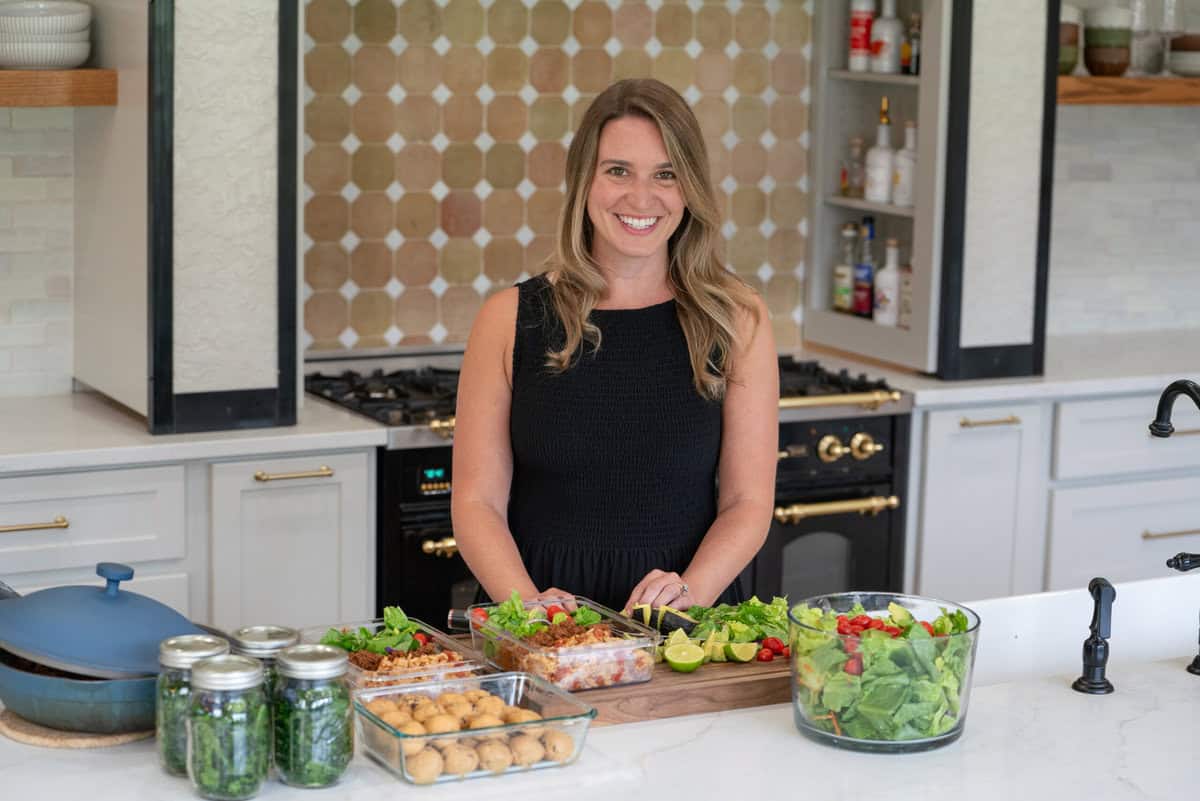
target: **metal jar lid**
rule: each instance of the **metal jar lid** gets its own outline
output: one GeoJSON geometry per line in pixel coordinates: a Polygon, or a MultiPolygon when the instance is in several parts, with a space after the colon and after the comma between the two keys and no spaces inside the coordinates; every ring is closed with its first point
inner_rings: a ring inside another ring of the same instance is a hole
{"type": "Polygon", "coordinates": [[[164,667],[186,669],[190,668],[199,660],[229,653],[230,649],[229,642],[222,638],[210,635],[185,635],[166,639],[161,642],[159,648],[159,663],[164,667]]]}
{"type": "Polygon", "coordinates": [[[288,647],[279,653],[276,663],[276,669],[281,676],[302,679],[331,679],[344,675],[348,669],[348,654],[343,649],[326,645],[307,644],[288,647]]]}
{"type": "Polygon", "coordinates": [[[194,689],[211,690],[237,690],[254,688],[263,684],[264,674],[262,663],[255,659],[243,656],[225,654],[201,660],[192,665],[191,684],[194,689]]]}
{"type": "Polygon", "coordinates": [[[298,630],[276,625],[258,625],[239,628],[230,636],[234,653],[259,658],[273,658],[283,649],[298,643],[300,636],[298,630]]]}

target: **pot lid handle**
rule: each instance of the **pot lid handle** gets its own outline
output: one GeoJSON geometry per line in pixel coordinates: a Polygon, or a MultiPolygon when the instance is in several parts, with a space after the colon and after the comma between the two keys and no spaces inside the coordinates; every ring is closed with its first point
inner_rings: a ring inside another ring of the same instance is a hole
{"type": "Polygon", "coordinates": [[[97,563],[96,574],[105,579],[107,583],[104,593],[109,597],[117,597],[119,582],[132,579],[134,572],[133,568],[125,564],[108,562],[97,563]]]}

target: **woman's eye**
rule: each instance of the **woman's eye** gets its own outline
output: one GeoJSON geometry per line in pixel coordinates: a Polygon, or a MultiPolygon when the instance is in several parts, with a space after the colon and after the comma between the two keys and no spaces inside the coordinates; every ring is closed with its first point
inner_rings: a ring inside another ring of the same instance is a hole
{"type": "Polygon", "coordinates": [[[674,172],[669,170],[659,172],[657,177],[661,180],[675,180],[676,176],[674,172]]]}
{"type": "Polygon", "coordinates": [[[623,176],[627,174],[625,168],[618,166],[609,167],[608,174],[615,176],[623,176]]]}

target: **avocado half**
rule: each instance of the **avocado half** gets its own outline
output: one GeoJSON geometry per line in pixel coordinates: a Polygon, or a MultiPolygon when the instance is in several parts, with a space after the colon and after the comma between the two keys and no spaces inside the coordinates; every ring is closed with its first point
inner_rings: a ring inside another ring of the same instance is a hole
{"type": "Polygon", "coordinates": [[[633,607],[630,614],[632,618],[665,634],[669,634],[677,629],[689,634],[697,624],[696,620],[685,613],[669,606],[653,607],[648,604],[638,604],[633,607]]]}

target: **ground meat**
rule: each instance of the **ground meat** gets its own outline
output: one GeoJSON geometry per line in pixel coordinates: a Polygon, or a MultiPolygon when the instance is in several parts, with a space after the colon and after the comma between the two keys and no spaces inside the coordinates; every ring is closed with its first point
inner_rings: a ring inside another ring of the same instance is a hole
{"type": "Polygon", "coordinates": [[[356,666],[367,671],[375,671],[385,655],[363,650],[352,652],[349,656],[349,661],[356,666]]]}
{"type": "Polygon", "coordinates": [[[604,641],[613,638],[609,624],[599,623],[588,626],[579,626],[572,618],[560,623],[552,624],[546,628],[527,637],[524,641],[539,647],[556,647],[568,642],[575,644],[582,640],[588,640],[594,642],[604,641]]]}

